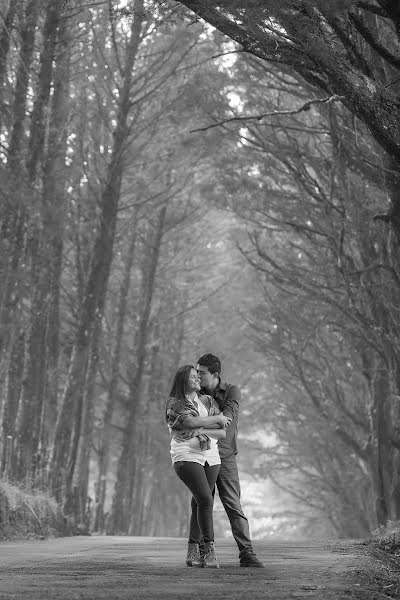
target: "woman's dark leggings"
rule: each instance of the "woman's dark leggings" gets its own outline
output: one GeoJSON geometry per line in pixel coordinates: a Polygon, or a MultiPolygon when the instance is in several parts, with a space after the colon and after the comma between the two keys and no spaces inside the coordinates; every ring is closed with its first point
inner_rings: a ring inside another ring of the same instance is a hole
{"type": "Polygon", "coordinates": [[[193,496],[197,504],[197,514],[198,524],[203,535],[204,542],[214,541],[213,514],[213,496],[212,491],[214,487],[219,473],[220,465],[209,466],[207,462],[204,466],[193,462],[180,461],[173,464],[174,468],[178,476],[189,489],[193,496]]]}

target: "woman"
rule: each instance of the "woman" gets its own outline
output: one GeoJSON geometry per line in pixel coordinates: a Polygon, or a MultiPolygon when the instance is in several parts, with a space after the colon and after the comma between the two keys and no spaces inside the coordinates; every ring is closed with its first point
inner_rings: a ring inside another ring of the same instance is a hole
{"type": "Polygon", "coordinates": [[[198,541],[189,539],[188,552],[186,562],[187,566],[199,566],[219,568],[215,552],[214,541],[213,514],[213,498],[212,491],[215,485],[221,463],[216,440],[226,437],[225,427],[230,420],[222,414],[211,396],[197,396],[200,387],[199,378],[195,368],[191,365],[186,365],[179,368],[175,375],[166,408],[166,419],[172,437],[171,442],[171,456],[175,471],[178,476],[189,489],[197,504],[197,519],[205,544],[205,557],[200,557],[198,541]]]}

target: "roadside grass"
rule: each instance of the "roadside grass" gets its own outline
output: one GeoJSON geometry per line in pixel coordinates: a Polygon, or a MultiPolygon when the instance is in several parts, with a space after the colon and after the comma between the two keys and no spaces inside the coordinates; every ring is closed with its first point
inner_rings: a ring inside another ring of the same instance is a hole
{"type": "Polygon", "coordinates": [[[393,558],[398,559],[400,569],[400,521],[389,521],[385,527],[380,527],[372,533],[372,544],[377,548],[389,554],[393,558]]]}
{"type": "Polygon", "coordinates": [[[65,519],[61,509],[53,498],[43,492],[29,492],[20,487],[13,485],[3,479],[0,483],[0,540],[31,539],[44,539],[48,537],[56,537],[65,535],[65,519]]]}
{"type": "Polygon", "coordinates": [[[385,527],[380,527],[372,532],[371,538],[362,542],[366,551],[364,555],[367,562],[364,565],[363,570],[353,572],[363,584],[364,592],[356,593],[354,597],[361,600],[365,600],[365,586],[369,585],[368,600],[384,600],[385,598],[398,600],[400,597],[400,521],[389,521],[385,527]]]}

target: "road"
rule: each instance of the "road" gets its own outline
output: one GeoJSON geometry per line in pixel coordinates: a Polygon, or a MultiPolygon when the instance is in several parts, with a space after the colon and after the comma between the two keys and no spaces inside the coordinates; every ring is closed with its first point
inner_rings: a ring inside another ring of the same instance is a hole
{"type": "Polygon", "coordinates": [[[242,600],[284,600],[294,598],[313,598],[320,600],[363,598],[370,600],[372,596],[356,579],[355,570],[359,564],[357,544],[349,542],[333,543],[311,542],[256,542],[257,553],[266,565],[265,569],[239,568],[236,549],[231,540],[218,540],[216,547],[221,568],[217,570],[189,568],[184,566],[185,540],[173,538],[123,537],[99,537],[79,537],[30,542],[0,542],[0,600],[74,600],[188,599],[199,598],[242,600]]]}

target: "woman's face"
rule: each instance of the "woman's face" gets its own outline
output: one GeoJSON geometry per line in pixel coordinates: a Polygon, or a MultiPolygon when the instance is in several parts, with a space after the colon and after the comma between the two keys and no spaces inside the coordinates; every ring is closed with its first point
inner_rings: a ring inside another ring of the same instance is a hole
{"type": "Polygon", "coordinates": [[[189,393],[200,390],[200,380],[196,370],[192,368],[189,375],[186,392],[189,393]]]}

